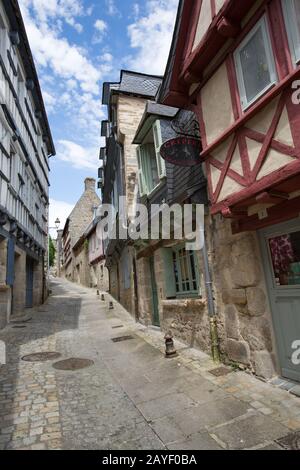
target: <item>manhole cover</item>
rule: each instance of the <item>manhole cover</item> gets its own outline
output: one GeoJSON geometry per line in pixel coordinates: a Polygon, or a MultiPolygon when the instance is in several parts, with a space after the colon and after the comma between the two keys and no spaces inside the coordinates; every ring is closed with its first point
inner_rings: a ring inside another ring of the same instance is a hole
{"type": "Polygon", "coordinates": [[[126,335],[128,336],[124,336],[113,338],[111,340],[116,343],[119,342],[130,340],[135,338],[134,337],[130,335],[126,335]]]}
{"type": "Polygon", "coordinates": [[[117,326],[112,326],[112,329],[116,329],[121,328],[125,325],[115,325],[117,326]]]}
{"type": "Polygon", "coordinates": [[[46,362],[44,361],[59,359],[57,358],[61,357],[61,354],[56,352],[48,352],[50,351],[46,352],[34,353],[27,355],[23,356],[22,359],[23,361],[32,362],[46,362]]]}
{"type": "Polygon", "coordinates": [[[89,367],[93,365],[94,361],[88,359],[76,358],[70,358],[68,359],[59,361],[53,364],[53,368],[60,370],[73,371],[89,367]]]}
{"type": "Polygon", "coordinates": [[[288,435],[275,441],[276,442],[282,447],[288,450],[300,450],[300,432],[296,432],[288,435]]]}
{"type": "Polygon", "coordinates": [[[225,367],[220,367],[209,371],[209,373],[217,377],[219,377],[227,375],[233,372],[232,369],[225,367]]]}

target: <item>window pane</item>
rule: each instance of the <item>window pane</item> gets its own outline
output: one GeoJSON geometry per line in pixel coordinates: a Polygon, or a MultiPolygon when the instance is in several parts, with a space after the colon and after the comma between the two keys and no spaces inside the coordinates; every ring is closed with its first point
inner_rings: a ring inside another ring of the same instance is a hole
{"type": "Polygon", "coordinates": [[[281,235],[270,239],[269,242],[270,250],[275,278],[275,282],[277,286],[296,285],[300,285],[300,231],[294,233],[281,235]]]}
{"type": "Polygon", "coordinates": [[[247,102],[250,102],[271,83],[271,77],[267,57],[266,47],[263,32],[261,26],[251,38],[247,44],[240,52],[240,57],[243,77],[246,94],[247,102]]]}
{"type": "Polygon", "coordinates": [[[299,36],[300,36],[300,4],[299,0],[294,0],[295,11],[295,15],[297,27],[299,36]]]}

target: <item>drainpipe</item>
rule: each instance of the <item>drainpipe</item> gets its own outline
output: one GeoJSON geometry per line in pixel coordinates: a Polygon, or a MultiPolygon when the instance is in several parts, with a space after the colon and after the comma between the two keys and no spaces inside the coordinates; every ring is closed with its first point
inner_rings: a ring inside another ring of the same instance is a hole
{"type": "Polygon", "coordinates": [[[204,272],[206,288],[208,305],[208,310],[210,327],[211,341],[211,347],[213,360],[216,362],[220,362],[219,345],[217,326],[215,307],[213,293],[212,284],[212,280],[210,270],[208,254],[205,233],[205,229],[201,228],[202,233],[203,237],[203,246],[202,250],[204,263],[204,272]]]}

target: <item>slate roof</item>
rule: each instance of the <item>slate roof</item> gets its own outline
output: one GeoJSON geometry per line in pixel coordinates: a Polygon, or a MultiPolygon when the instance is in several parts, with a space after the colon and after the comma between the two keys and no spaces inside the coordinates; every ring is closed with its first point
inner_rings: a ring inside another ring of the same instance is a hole
{"type": "Polygon", "coordinates": [[[153,75],[149,75],[126,70],[122,70],[120,76],[120,82],[105,82],[103,85],[102,104],[109,105],[110,100],[110,96],[112,92],[130,94],[150,99],[154,99],[155,98],[162,83],[163,77],[153,75]]]}

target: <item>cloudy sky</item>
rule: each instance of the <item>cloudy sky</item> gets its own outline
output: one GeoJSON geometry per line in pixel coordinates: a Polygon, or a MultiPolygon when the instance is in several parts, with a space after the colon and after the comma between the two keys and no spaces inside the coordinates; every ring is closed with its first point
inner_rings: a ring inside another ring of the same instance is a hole
{"type": "Polygon", "coordinates": [[[57,153],[51,160],[50,217],[50,225],[54,225],[55,217],[60,217],[62,224],[83,191],[83,179],[88,176],[97,177],[99,148],[102,144],[100,136],[100,122],[105,116],[105,110],[101,105],[102,82],[118,80],[121,68],[155,74],[163,74],[170,47],[177,7],[179,0],[19,0],[26,28],[38,71],[57,153]]]}

